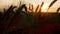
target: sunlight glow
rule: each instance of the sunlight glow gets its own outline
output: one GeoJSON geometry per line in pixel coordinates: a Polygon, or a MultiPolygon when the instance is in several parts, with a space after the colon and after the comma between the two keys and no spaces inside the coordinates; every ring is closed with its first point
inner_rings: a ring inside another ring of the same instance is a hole
{"type": "Polygon", "coordinates": [[[46,3],[45,2],[42,8],[42,12],[46,12],[48,7],[48,4],[46,3]]]}

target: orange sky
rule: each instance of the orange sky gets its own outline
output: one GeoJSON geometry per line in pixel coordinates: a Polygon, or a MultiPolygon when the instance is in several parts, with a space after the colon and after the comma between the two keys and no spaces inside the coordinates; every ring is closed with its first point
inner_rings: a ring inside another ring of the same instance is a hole
{"type": "MultiPolygon", "coordinates": [[[[22,1],[22,5],[23,4],[27,2],[33,4],[34,4],[34,7],[36,4],[36,7],[39,3],[40,5],[42,1],[43,2],[49,5],[53,0],[0,0],[0,8],[6,8],[12,4],[16,5],[16,7],[19,3],[19,1],[22,1]]],[[[56,12],[57,8],[60,7],[60,6],[59,2],[60,4],[60,0],[58,0],[49,10],[49,12],[52,11],[56,12]]],[[[47,7],[48,7],[48,6],[47,5],[47,7]]]]}

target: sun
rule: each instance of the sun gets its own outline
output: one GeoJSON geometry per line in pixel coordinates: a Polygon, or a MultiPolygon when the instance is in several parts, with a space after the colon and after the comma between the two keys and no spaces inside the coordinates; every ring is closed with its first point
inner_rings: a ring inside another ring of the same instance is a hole
{"type": "Polygon", "coordinates": [[[47,12],[48,5],[49,4],[45,3],[44,4],[41,9],[42,9],[42,12],[47,12]]]}

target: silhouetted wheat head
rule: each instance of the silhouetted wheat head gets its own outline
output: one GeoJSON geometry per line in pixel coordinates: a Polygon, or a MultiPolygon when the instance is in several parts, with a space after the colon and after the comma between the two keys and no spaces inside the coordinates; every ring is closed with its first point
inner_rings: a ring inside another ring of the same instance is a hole
{"type": "Polygon", "coordinates": [[[38,5],[35,11],[36,13],[39,7],[39,5],[38,5]]]}
{"type": "Polygon", "coordinates": [[[54,0],[54,2],[53,0],[49,6],[48,11],[49,9],[57,0],[54,0]]]}
{"type": "Polygon", "coordinates": [[[44,3],[43,1],[42,4],[41,4],[39,12],[41,12],[41,9],[44,3]]]}
{"type": "Polygon", "coordinates": [[[60,8],[60,6],[57,10],[57,14],[59,12],[60,8]]]}
{"type": "Polygon", "coordinates": [[[29,10],[33,12],[33,5],[29,3],[29,10]]]}

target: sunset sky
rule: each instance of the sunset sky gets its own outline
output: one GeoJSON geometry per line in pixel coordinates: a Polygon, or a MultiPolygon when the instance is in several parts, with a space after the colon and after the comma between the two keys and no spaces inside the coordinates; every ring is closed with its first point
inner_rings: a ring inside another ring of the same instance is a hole
{"type": "MultiPolygon", "coordinates": [[[[40,5],[43,1],[44,3],[43,8],[42,6],[43,11],[46,11],[48,7],[53,0],[0,0],[0,9],[6,8],[10,6],[12,4],[17,6],[18,4],[19,6],[19,1],[22,1],[22,4],[27,3],[25,4],[30,3],[32,4],[36,7],[39,3],[40,5]]],[[[51,11],[56,12],[57,8],[60,7],[60,0],[57,1],[57,2],[53,4],[53,6],[49,9],[49,13],[51,11]]]]}

